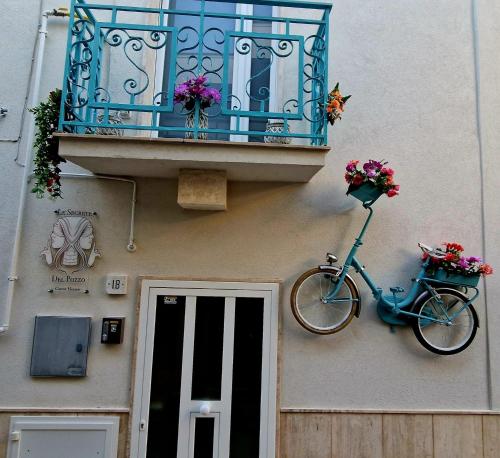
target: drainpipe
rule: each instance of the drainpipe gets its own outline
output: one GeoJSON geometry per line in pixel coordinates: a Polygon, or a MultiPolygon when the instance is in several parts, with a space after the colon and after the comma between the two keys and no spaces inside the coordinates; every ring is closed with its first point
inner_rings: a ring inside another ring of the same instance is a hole
{"type": "MultiPolygon", "coordinates": [[[[35,122],[33,114],[28,128],[25,166],[22,180],[20,193],[15,236],[10,268],[10,273],[8,277],[8,288],[6,302],[3,312],[2,322],[0,322],[0,334],[7,332],[9,328],[15,285],[18,279],[18,272],[17,274],[20,246],[20,242],[25,210],[27,191],[30,174],[32,173],[33,157],[33,145],[35,130],[35,122]]],[[[69,16],[68,10],[64,8],[48,10],[42,12],[38,34],[38,46],[35,63],[36,62],[31,100],[31,106],[33,107],[38,103],[46,37],[48,20],[49,16],[60,17],[65,17],[69,16]]]]}

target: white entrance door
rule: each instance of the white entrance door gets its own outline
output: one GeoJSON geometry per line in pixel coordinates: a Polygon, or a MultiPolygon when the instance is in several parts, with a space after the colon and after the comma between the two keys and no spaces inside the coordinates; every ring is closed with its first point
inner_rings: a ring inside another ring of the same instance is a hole
{"type": "Polygon", "coordinates": [[[276,403],[277,313],[278,284],[272,283],[232,283],[158,281],[146,280],[142,287],[132,429],[131,456],[154,458],[174,457],[181,458],[271,458],[274,454],[276,403]]]}

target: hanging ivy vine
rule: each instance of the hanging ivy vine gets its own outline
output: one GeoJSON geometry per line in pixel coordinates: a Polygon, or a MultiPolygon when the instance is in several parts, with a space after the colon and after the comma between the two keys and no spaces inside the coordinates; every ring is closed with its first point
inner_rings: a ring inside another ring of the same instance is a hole
{"type": "Polygon", "coordinates": [[[37,130],[33,146],[35,150],[34,161],[35,168],[34,170],[35,184],[32,191],[39,198],[43,198],[46,191],[52,199],[61,197],[60,169],[59,164],[67,161],[58,154],[59,144],[58,138],[53,135],[58,129],[61,99],[61,89],[56,89],[50,93],[46,102],[42,102],[37,106],[29,110],[35,115],[35,122],[37,130]]]}

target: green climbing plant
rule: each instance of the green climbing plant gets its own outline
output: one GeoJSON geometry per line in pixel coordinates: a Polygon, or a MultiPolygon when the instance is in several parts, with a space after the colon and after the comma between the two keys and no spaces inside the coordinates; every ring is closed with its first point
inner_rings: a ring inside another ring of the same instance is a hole
{"type": "Polygon", "coordinates": [[[60,174],[61,170],[59,166],[61,162],[67,162],[58,154],[59,146],[59,139],[53,135],[57,130],[59,119],[61,99],[61,90],[57,89],[49,93],[47,101],[41,103],[37,106],[29,110],[35,117],[35,122],[37,129],[33,146],[35,150],[34,161],[35,168],[34,170],[35,184],[31,191],[39,198],[43,198],[46,192],[52,199],[61,198],[61,191],[60,174]]]}

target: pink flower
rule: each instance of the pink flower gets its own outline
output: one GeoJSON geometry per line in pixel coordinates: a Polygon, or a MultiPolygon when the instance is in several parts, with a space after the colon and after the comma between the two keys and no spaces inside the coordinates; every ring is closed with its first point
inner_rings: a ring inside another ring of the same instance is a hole
{"type": "Polygon", "coordinates": [[[383,167],[381,170],[381,173],[385,175],[391,176],[394,175],[394,170],[390,168],[383,167]]]}
{"type": "Polygon", "coordinates": [[[371,159],[363,165],[363,167],[365,170],[370,169],[375,169],[379,170],[382,169],[383,165],[382,162],[376,161],[371,159]]]}
{"type": "Polygon", "coordinates": [[[202,98],[203,98],[210,102],[213,101],[216,103],[220,103],[221,99],[221,95],[219,91],[218,90],[214,88],[206,87],[200,94],[202,98]]]}
{"type": "Polygon", "coordinates": [[[194,84],[203,85],[207,82],[207,78],[205,76],[201,75],[194,80],[194,84]]]}
{"type": "Polygon", "coordinates": [[[201,102],[201,110],[210,107],[214,103],[221,103],[221,93],[215,88],[208,87],[207,82],[208,80],[206,76],[201,75],[197,77],[190,79],[185,82],[180,84],[175,88],[174,95],[174,103],[183,103],[185,107],[190,110],[194,108],[196,100],[197,101],[201,102]]]}
{"type": "Polygon", "coordinates": [[[347,164],[346,169],[349,172],[354,172],[356,169],[356,167],[359,162],[359,160],[352,160],[347,164]]]}
{"type": "Polygon", "coordinates": [[[470,265],[465,258],[461,257],[458,262],[458,264],[461,268],[466,269],[467,269],[471,266],[470,265]]]}
{"type": "Polygon", "coordinates": [[[363,168],[366,174],[369,178],[371,178],[375,177],[382,167],[382,163],[374,160],[369,160],[369,161],[364,164],[363,163],[363,168]]]}
{"type": "Polygon", "coordinates": [[[174,102],[179,103],[185,100],[190,97],[189,92],[189,87],[187,82],[181,84],[175,88],[174,95],[174,102]]]}
{"type": "Polygon", "coordinates": [[[489,275],[493,273],[493,270],[491,266],[487,264],[482,264],[480,268],[480,272],[484,275],[489,275]]]}

